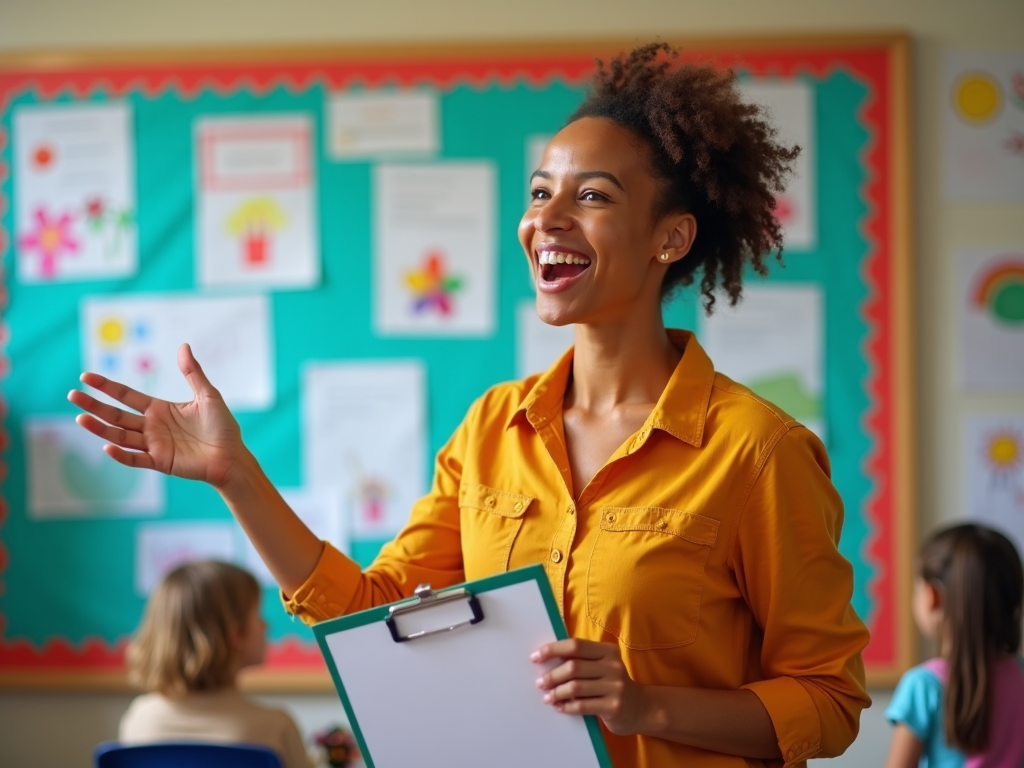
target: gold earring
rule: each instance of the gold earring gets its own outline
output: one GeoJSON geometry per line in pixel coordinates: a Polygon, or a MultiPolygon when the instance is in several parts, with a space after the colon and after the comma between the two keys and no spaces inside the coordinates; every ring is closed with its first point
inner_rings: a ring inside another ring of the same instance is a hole
{"type": "Polygon", "coordinates": [[[667,253],[662,253],[660,256],[660,260],[664,262],[669,260],[669,256],[667,253]]]}

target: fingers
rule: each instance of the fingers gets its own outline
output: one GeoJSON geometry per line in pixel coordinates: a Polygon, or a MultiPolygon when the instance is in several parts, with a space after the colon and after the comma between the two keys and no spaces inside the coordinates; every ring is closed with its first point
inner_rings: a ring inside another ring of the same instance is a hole
{"type": "Polygon", "coordinates": [[[612,669],[606,660],[597,661],[572,659],[556,667],[537,679],[538,687],[545,690],[574,679],[597,679],[608,674],[612,669]]]}
{"type": "Polygon", "coordinates": [[[144,436],[139,431],[132,431],[109,425],[89,414],[79,414],[76,418],[76,422],[88,431],[115,445],[134,450],[145,451],[147,447],[144,436]]]}
{"type": "Polygon", "coordinates": [[[105,445],[104,450],[110,457],[122,464],[130,467],[148,469],[155,469],[155,464],[150,454],[141,452],[127,451],[115,445],[105,445]]]}
{"type": "Polygon", "coordinates": [[[195,395],[214,395],[218,394],[217,390],[209,381],[192,352],[190,345],[186,343],[180,346],[178,352],[178,366],[195,395]]]}
{"type": "Polygon", "coordinates": [[[80,380],[87,385],[107,395],[140,413],[144,413],[152,402],[152,398],[129,387],[92,372],[87,372],[80,375],[80,380]]]}
{"type": "Polygon", "coordinates": [[[573,680],[558,686],[545,694],[543,698],[545,703],[558,704],[566,704],[577,699],[600,698],[607,697],[615,699],[621,695],[624,686],[620,681],[605,679],[597,680],[573,680]]]}
{"type": "Polygon", "coordinates": [[[137,414],[131,413],[102,402],[88,394],[79,390],[71,390],[68,395],[68,400],[83,410],[110,424],[129,430],[140,432],[144,429],[145,418],[137,414]]]}
{"type": "Polygon", "coordinates": [[[578,658],[595,660],[603,658],[611,654],[619,654],[616,646],[609,644],[571,638],[565,640],[561,640],[542,646],[531,654],[531,660],[536,663],[541,663],[554,659],[565,659],[578,658]]]}

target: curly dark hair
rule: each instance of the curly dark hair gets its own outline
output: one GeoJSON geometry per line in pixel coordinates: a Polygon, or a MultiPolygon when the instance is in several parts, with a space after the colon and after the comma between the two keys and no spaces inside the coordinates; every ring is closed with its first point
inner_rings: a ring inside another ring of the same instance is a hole
{"type": "Polygon", "coordinates": [[[693,213],[698,222],[698,234],[687,257],[670,265],[661,290],[665,300],[679,288],[693,283],[698,269],[703,269],[700,287],[705,311],[711,315],[719,285],[734,306],[742,294],[742,276],[747,261],[761,276],[767,273],[766,257],[774,251],[780,262],[783,248],[781,226],[775,214],[775,195],[781,191],[800,148],[779,145],[775,131],[760,107],[741,102],[733,72],[708,65],[677,64],[678,50],[665,43],[650,43],[612,60],[607,66],[599,59],[591,93],[567,122],[586,117],[607,118],[637,134],[649,148],[652,171],[663,186],[654,217],[681,211],[693,213]]]}

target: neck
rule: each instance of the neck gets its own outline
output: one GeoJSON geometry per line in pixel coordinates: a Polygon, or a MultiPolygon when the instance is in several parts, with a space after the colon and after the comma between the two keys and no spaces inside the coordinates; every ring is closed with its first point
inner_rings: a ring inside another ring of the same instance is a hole
{"type": "Polygon", "coordinates": [[[648,312],[636,312],[605,322],[576,325],[572,377],[566,395],[566,407],[576,407],[597,413],[608,412],[621,405],[657,402],[682,356],[671,342],[663,325],[660,302],[652,302],[648,312]]]}

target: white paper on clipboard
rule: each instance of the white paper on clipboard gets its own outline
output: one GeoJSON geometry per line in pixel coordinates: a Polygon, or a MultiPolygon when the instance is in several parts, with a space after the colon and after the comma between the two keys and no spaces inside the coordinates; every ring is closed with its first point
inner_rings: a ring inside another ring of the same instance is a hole
{"type": "MultiPolygon", "coordinates": [[[[530,743],[544,748],[530,751],[529,768],[601,767],[583,717],[563,715],[544,703],[535,682],[542,669],[528,658],[533,650],[556,639],[537,581],[528,580],[476,594],[485,618],[478,624],[404,642],[395,642],[385,621],[377,621],[327,635],[325,639],[375,768],[401,768],[428,763],[453,768],[523,768],[525,733],[530,743]]],[[[402,620],[403,634],[463,622],[469,613],[465,602],[453,602],[407,614],[402,620]]]]}

